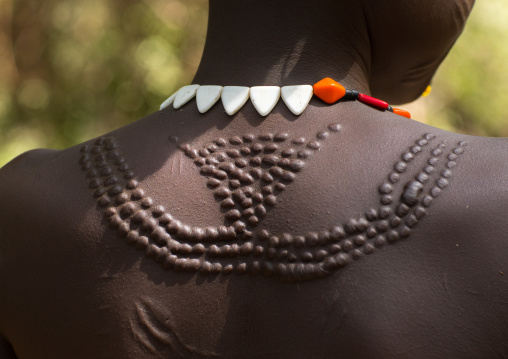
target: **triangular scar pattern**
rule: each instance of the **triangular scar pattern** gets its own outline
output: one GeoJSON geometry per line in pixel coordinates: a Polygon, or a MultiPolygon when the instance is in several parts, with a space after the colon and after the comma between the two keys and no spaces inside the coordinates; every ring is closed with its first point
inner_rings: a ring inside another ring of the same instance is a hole
{"type": "Polygon", "coordinates": [[[378,186],[379,205],[349,219],[345,219],[331,228],[303,233],[271,233],[263,228],[263,220],[277,203],[277,199],[291,183],[298,180],[298,173],[305,170],[305,165],[331,136],[340,136],[341,126],[333,123],[313,138],[293,138],[287,133],[236,136],[228,139],[220,138],[199,149],[194,148],[188,143],[179,146],[201,175],[207,178],[207,185],[224,215],[224,225],[213,227],[191,226],[172,216],[169,209],[157,204],[142,188],[126,159],[121,153],[113,137],[101,137],[92,145],[82,146],[80,162],[99,206],[103,209],[110,225],[126,243],[133,246],[158,262],[166,269],[207,274],[244,274],[274,276],[284,280],[304,281],[326,276],[353,261],[372,253],[377,249],[409,237],[412,230],[426,214],[433,201],[448,187],[450,178],[460,156],[464,153],[466,142],[461,142],[449,148],[445,142],[439,142],[432,134],[426,134],[416,140],[395,162],[385,181],[378,186]],[[418,169],[414,160],[419,156],[427,156],[418,169]]]}

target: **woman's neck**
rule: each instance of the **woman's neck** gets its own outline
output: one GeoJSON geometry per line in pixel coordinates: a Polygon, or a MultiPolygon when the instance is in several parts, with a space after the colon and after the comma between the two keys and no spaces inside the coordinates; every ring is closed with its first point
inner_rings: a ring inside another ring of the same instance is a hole
{"type": "Polygon", "coordinates": [[[339,4],[335,1],[312,2],[307,0],[255,0],[211,0],[208,33],[203,57],[193,82],[198,84],[237,85],[241,86],[313,84],[325,77],[331,77],[346,86],[369,94],[368,75],[370,68],[370,45],[366,25],[353,19],[363,19],[361,12],[362,8],[353,1],[339,4]]]}

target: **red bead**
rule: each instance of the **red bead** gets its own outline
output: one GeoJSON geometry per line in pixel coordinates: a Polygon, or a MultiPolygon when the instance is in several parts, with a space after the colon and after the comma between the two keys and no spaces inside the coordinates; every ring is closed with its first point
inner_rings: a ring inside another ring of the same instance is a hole
{"type": "Polygon", "coordinates": [[[364,94],[360,94],[358,98],[359,101],[382,110],[387,110],[389,106],[390,105],[386,102],[372,97],[364,94]]]}

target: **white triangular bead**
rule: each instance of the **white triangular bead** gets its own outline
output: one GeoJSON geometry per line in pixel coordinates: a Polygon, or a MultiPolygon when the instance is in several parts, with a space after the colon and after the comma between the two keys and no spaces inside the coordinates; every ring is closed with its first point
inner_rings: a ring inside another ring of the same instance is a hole
{"type": "Polygon", "coordinates": [[[277,86],[257,86],[255,87],[251,87],[250,93],[250,97],[253,104],[256,109],[261,116],[267,116],[270,112],[275,106],[280,98],[281,89],[277,86]]]}
{"type": "Polygon", "coordinates": [[[197,91],[196,98],[197,106],[200,113],[204,113],[208,111],[219,99],[221,97],[221,93],[223,88],[222,86],[201,86],[197,91]]]}
{"type": "Polygon", "coordinates": [[[310,85],[300,85],[296,86],[286,86],[281,88],[281,95],[283,100],[292,113],[296,115],[300,115],[305,110],[313,95],[313,87],[310,85]]]}
{"type": "Polygon", "coordinates": [[[174,109],[179,109],[189,101],[195,96],[197,91],[200,86],[198,85],[189,85],[181,88],[176,94],[176,96],[173,105],[174,109]]]}
{"type": "Polygon", "coordinates": [[[162,110],[166,108],[167,107],[172,105],[176,96],[176,93],[175,93],[172,95],[167,99],[160,105],[160,110],[162,110]]]}
{"type": "Polygon", "coordinates": [[[249,93],[250,91],[249,87],[231,86],[225,86],[222,91],[221,98],[223,105],[225,110],[228,115],[234,115],[247,101],[249,97],[249,93]]]}

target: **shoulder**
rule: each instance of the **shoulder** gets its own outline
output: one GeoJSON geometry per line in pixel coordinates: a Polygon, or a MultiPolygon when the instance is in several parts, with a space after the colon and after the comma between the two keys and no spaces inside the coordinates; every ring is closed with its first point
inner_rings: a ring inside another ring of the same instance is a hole
{"type": "Polygon", "coordinates": [[[76,234],[71,233],[73,225],[86,223],[87,214],[95,207],[79,163],[79,147],[60,151],[43,149],[30,151],[21,155],[0,169],[0,282],[7,283],[11,279],[3,277],[23,268],[38,266],[43,270],[49,257],[59,254],[62,242],[77,238],[76,234]]]}
{"type": "Polygon", "coordinates": [[[37,149],[25,153],[19,156],[0,169],[0,204],[4,215],[0,217],[0,220],[4,222],[12,216],[23,212],[23,208],[30,207],[32,211],[37,211],[41,208],[35,205],[41,203],[38,201],[48,194],[47,190],[52,186],[63,180],[59,177],[64,173],[58,173],[58,168],[63,168],[66,166],[61,166],[64,153],[64,151],[60,151],[44,149],[37,149]]]}
{"type": "Polygon", "coordinates": [[[499,253],[508,253],[508,241],[506,237],[508,226],[508,139],[502,138],[488,138],[465,136],[452,134],[447,137],[446,133],[443,137],[448,147],[443,153],[444,157],[441,165],[429,188],[429,196],[434,198],[427,222],[427,229],[442,243],[448,243],[450,247],[458,250],[467,258],[472,258],[496,268],[495,273],[506,271],[505,265],[506,261],[499,253]]]}
{"type": "Polygon", "coordinates": [[[40,149],[27,152],[17,157],[0,169],[0,214],[1,212],[0,221],[2,225],[2,232],[4,231],[8,223],[12,221],[14,216],[21,212],[24,205],[29,202],[28,198],[33,196],[36,192],[36,188],[42,185],[41,181],[48,177],[49,172],[45,164],[51,162],[51,160],[57,153],[57,151],[40,149]]]}
{"type": "Polygon", "coordinates": [[[457,165],[454,171],[455,179],[462,194],[462,199],[471,202],[471,205],[482,205],[485,211],[508,207],[508,139],[504,138],[493,138],[471,137],[465,136],[462,140],[464,145],[460,149],[460,158],[454,153],[449,156],[448,161],[456,160],[457,165]]]}

